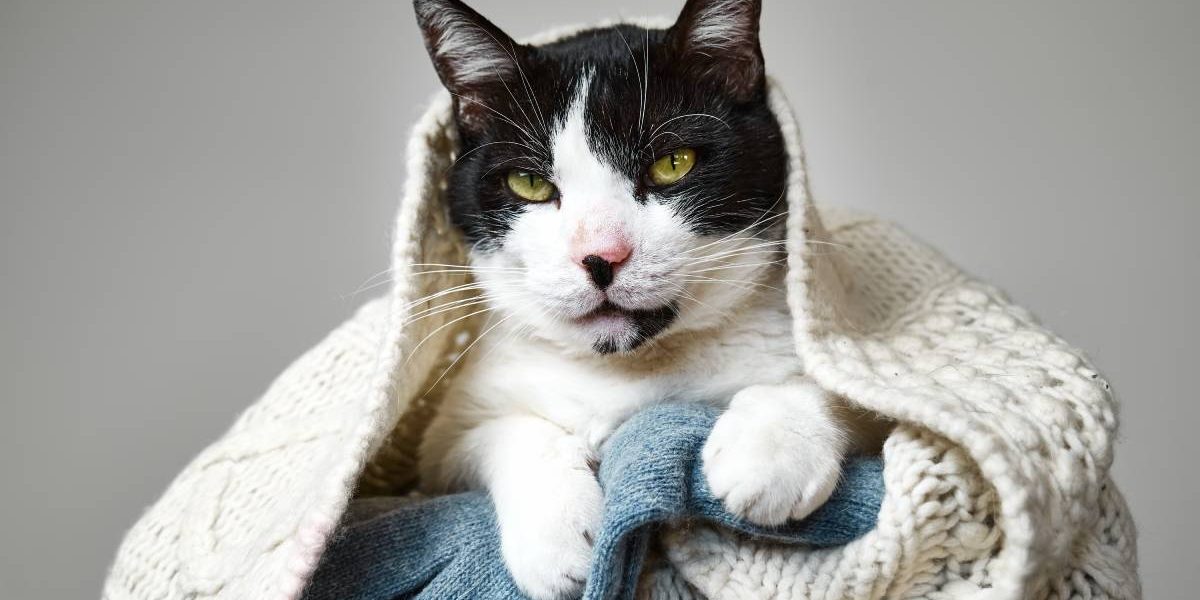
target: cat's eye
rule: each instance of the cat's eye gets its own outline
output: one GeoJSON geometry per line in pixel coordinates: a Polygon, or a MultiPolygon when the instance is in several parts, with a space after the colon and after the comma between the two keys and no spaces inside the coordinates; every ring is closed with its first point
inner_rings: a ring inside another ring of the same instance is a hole
{"type": "Polygon", "coordinates": [[[530,202],[544,202],[552,198],[556,190],[555,186],[538,174],[521,170],[511,170],[507,176],[507,184],[510,190],[523,199],[530,202]]]}
{"type": "Polygon", "coordinates": [[[648,173],[649,179],[656,185],[663,186],[677,182],[689,173],[695,165],[696,153],[692,148],[681,148],[673,151],[657,159],[650,167],[648,173]]]}

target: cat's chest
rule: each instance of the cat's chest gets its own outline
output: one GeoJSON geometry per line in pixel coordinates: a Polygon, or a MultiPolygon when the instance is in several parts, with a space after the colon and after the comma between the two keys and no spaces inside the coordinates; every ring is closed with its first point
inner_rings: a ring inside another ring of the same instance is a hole
{"type": "Polygon", "coordinates": [[[725,405],[736,392],[750,385],[776,383],[803,373],[800,360],[795,353],[789,314],[782,305],[768,305],[749,312],[727,327],[705,333],[683,334],[663,344],[654,354],[620,357],[582,357],[565,355],[553,347],[534,340],[499,342],[483,354],[491,356],[485,361],[478,361],[464,374],[466,391],[488,412],[536,414],[597,442],[637,410],[651,404],[674,401],[725,405]]]}

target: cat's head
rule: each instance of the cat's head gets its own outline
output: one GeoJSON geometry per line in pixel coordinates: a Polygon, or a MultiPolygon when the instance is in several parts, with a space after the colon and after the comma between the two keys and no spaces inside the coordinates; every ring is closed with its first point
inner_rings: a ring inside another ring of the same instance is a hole
{"type": "Polygon", "coordinates": [[[437,72],[452,95],[461,148],[450,173],[448,193],[453,218],[472,246],[471,265],[498,317],[567,348],[599,353],[628,352],[659,336],[720,326],[749,295],[764,287],[763,278],[783,258],[780,242],[788,162],[780,129],[768,105],[763,61],[758,39],[759,0],[688,0],[674,26],[664,30],[622,25],[584,31],[544,46],[522,46],[459,0],[415,0],[416,13],[437,72]]]}

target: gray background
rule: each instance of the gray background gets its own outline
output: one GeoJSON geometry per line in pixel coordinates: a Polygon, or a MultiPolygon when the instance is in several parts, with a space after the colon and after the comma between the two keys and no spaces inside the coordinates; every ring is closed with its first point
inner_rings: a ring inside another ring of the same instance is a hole
{"type": "MultiPolygon", "coordinates": [[[[0,0],[0,571],[0,598],[94,598],[120,535],[192,455],[217,436],[282,367],[378,289],[354,293],[369,277],[385,268],[392,209],[400,188],[405,132],[436,83],[405,0],[311,1],[0,0]]],[[[860,2],[767,0],[764,45],[769,67],[789,89],[805,129],[816,193],[821,200],[877,210],[942,247],[966,267],[1000,284],[1068,338],[1090,351],[1124,398],[1123,431],[1115,469],[1141,527],[1142,569],[1148,598],[1191,598],[1198,585],[1197,397],[1188,375],[1196,374],[1197,204],[1194,179],[1200,166],[1199,2],[1185,1],[860,2]]],[[[476,1],[478,8],[517,36],[547,25],[677,10],[678,2],[476,1]]]]}

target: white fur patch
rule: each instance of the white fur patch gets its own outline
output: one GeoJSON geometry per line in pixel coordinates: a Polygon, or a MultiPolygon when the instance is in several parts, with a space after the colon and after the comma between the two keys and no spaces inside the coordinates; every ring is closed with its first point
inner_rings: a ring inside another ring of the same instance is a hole
{"type": "Polygon", "coordinates": [[[799,381],[780,385],[758,385],[745,388],[735,395],[728,411],[719,418],[702,452],[703,467],[710,488],[731,512],[760,525],[779,525],[790,519],[801,519],[826,502],[836,486],[840,473],[840,464],[847,445],[845,434],[832,417],[826,393],[813,383],[799,381]]]}
{"type": "Polygon", "coordinates": [[[489,450],[474,458],[481,463],[497,512],[502,542],[502,555],[518,586],[529,596],[536,599],[569,597],[579,593],[587,576],[592,544],[601,520],[603,496],[600,486],[589,466],[592,454],[582,441],[544,420],[533,417],[513,417],[494,421],[473,431],[466,447],[489,450]]]}
{"type": "Polygon", "coordinates": [[[551,140],[551,146],[554,168],[553,178],[562,195],[561,213],[565,226],[575,225],[597,230],[622,228],[631,224],[637,208],[633,198],[633,183],[616,171],[595,153],[587,137],[585,114],[587,97],[593,77],[587,76],[581,80],[565,119],[557,127],[551,140]]]}

